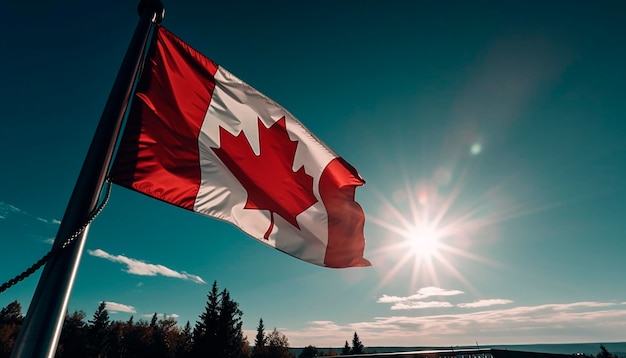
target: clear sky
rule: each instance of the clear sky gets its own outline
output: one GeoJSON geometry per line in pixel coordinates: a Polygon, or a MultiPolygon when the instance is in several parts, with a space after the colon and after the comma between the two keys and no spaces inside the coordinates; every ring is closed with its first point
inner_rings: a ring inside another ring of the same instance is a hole
{"type": "MultiPolygon", "coordinates": [[[[356,330],[365,345],[451,345],[625,341],[626,324],[626,90],[626,26],[624,1],[462,1],[244,2],[167,0],[164,27],[289,110],[320,138],[359,170],[367,183],[356,192],[366,214],[366,255],[373,267],[339,270],[317,267],[271,249],[245,236],[236,227],[170,206],[116,186],[109,204],[92,226],[69,305],[70,311],[84,310],[90,318],[101,300],[108,302],[112,319],[138,318],[158,312],[176,316],[180,323],[194,322],[203,309],[212,281],[229,290],[244,313],[244,327],[251,342],[259,319],[286,334],[291,345],[342,346],[356,330]]],[[[35,262],[50,248],[107,97],[138,18],[134,1],[18,1],[0,3],[0,281],[4,282],[35,262]]],[[[40,273],[0,295],[0,308],[17,299],[27,308],[40,273]]]]}

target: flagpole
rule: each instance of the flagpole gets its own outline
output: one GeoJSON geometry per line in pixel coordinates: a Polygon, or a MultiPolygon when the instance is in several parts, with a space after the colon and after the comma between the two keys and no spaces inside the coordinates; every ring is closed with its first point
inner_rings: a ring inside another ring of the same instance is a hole
{"type": "MultiPolygon", "coordinates": [[[[141,0],[138,9],[140,18],[105,106],[101,117],[55,239],[54,247],[60,246],[75,230],[83,225],[97,205],[99,196],[104,183],[125,112],[129,102],[135,79],[138,73],[152,27],[154,23],[160,23],[164,15],[164,8],[159,0],[141,0]]],[[[46,264],[39,281],[20,331],[11,356],[15,358],[36,357],[52,358],[55,354],[71,292],[85,244],[88,227],[75,240],[58,255],[51,257],[46,264]]]]}

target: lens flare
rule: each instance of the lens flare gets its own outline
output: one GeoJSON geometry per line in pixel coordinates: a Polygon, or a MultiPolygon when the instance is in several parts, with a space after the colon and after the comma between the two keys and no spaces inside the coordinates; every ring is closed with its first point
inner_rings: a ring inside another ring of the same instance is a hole
{"type": "Polygon", "coordinates": [[[451,187],[443,188],[434,183],[411,184],[406,175],[402,195],[394,196],[404,198],[394,204],[386,197],[379,193],[379,198],[382,203],[379,217],[368,215],[368,220],[384,229],[388,236],[383,247],[373,250],[374,257],[380,257],[382,262],[392,266],[385,271],[381,286],[407,274],[407,268],[411,276],[410,289],[416,289],[420,286],[431,285],[439,286],[441,277],[454,277],[470,290],[474,290],[466,275],[466,268],[460,269],[459,264],[468,260],[498,267],[496,262],[474,252],[477,238],[485,236],[485,230],[511,212],[493,210],[489,209],[490,198],[494,196],[493,191],[477,196],[471,201],[461,200],[463,188],[464,176],[460,175],[451,187]]]}

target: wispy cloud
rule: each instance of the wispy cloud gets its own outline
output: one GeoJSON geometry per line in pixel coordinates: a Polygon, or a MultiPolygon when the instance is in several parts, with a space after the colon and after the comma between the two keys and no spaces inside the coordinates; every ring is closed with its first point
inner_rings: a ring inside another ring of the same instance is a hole
{"type": "Polygon", "coordinates": [[[308,322],[311,326],[310,327],[311,330],[316,331],[321,331],[336,330],[342,328],[334,322],[332,321],[312,321],[308,322]]]}
{"type": "Polygon", "coordinates": [[[362,341],[372,346],[384,345],[392,339],[396,344],[409,346],[424,345],[472,345],[476,340],[481,341],[489,340],[489,344],[508,344],[533,342],[542,343],[554,343],[568,341],[582,341],[588,337],[593,336],[616,340],[621,339],[618,333],[626,330],[626,308],[618,302],[585,302],[562,303],[515,307],[454,314],[423,315],[415,316],[405,315],[399,316],[375,317],[371,320],[341,324],[333,321],[311,321],[306,329],[298,330],[284,330],[293,346],[310,344],[314,341],[317,346],[338,346],[345,340],[349,340],[352,334],[357,331],[362,341]]]}
{"type": "Polygon", "coordinates": [[[412,302],[403,303],[399,302],[391,306],[391,310],[405,310],[415,309],[438,308],[446,308],[453,307],[452,303],[447,302],[435,301],[416,301],[412,302]]]}
{"type": "Polygon", "coordinates": [[[156,276],[158,275],[192,281],[198,283],[206,283],[200,276],[189,274],[183,271],[179,272],[162,265],[146,263],[146,262],[136,259],[126,257],[122,255],[112,255],[100,249],[88,250],[88,253],[93,256],[102,258],[114,262],[126,265],[125,272],[136,275],[145,276],[156,276]]]}
{"type": "Polygon", "coordinates": [[[0,219],[7,219],[8,216],[12,214],[22,214],[33,218],[38,221],[48,224],[52,224],[56,225],[60,224],[60,221],[56,219],[47,219],[36,216],[29,213],[13,205],[9,204],[5,202],[0,202],[0,219]]]}
{"type": "Polygon", "coordinates": [[[117,313],[121,312],[126,313],[136,313],[136,309],[132,306],[114,302],[106,301],[104,301],[107,311],[111,313],[117,313]]]}
{"type": "Polygon", "coordinates": [[[44,223],[55,225],[59,225],[61,222],[60,220],[54,219],[45,219],[40,217],[36,217],[37,220],[44,223]]]}
{"type": "Polygon", "coordinates": [[[462,294],[465,292],[458,290],[450,290],[432,286],[419,289],[416,294],[408,296],[395,296],[383,295],[376,301],[379,303],[392,303],[391,310],[409,310],[416,309],[439,308],[446,308],[453,307],[453,303],[442,301],[422,301],[423,299],[438,296],[453,296],[462,294]]]}
{"type": "Polygon", "coordinates": [[[49,244],[53,244],[55,240],[55,238],[51,237],[47,238],[46,237],[43,241],[44,243],[49,244]]]}
{"type": "Polygon", "coordinates": [[[513,303],[513,301],[508,299],[482,299],[484,300],[479,300],[474,302],[468,303],[461,303],[457,305],[458,307],[465,308],[473,308],[486,307],[496,305],[501,305],[513,303]]]}
{"type": "Polygon", "coordinates": [[[4,202],[0,202],[0,219],[6,219],[8,215],[12,214],[13,213],[18,213],[22,212],[22,210],[10,204],[4,202]]]}
{"type": "Polygon", "coordinates": [[[397,296],[392,296],[384,295],[377,300],[378,303],[394,303],[423,300],[422,299],[434,296],[450,296],[459,295],[464,293],[463,291],[455,290],[448,290],[436,287],[431,286],[419,289],[417,294],[412,295],[403,297],[397,296]]]}

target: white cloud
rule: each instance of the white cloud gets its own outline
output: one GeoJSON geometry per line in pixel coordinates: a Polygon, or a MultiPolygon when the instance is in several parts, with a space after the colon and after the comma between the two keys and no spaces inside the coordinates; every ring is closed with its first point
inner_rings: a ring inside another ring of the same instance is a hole
{"type": "Polygon", "coordinates": [[[417,293],[409,296],[395,296],[383,295],[376,301],[379,303],[392,303],[391,310],[407,310],[416,309],[439,308],[445,308],[454,307],[451,303],[443,301],[421,301],[426,298],[437,296],[451,296],[463,294],[465,292],[458,290],[449,290],[437,287],[432,286],[428,287],[420,288],[417,293]]]}
{"type": "Polygon", "coordinates": [[[53,244],[55,240],[54,236],[49,238],[45,238],[43,241],[44,243],[49,244],[53,244]]]}
{"type": "Polygon", "coordinates": [[[131,274],[143,276],[155,276],[159,275],[192,281],[198,283],[206,283],[200,276],[189,274],[183,271],[179,272],[162,265],[148,263],[135,259],[126,257],[122,255],[112,255],[100,249],[88,250],[88,253],[93,256],[102,258],[110,261],[124,264],[127,266],[125,271],[131,274]]]}
{"type": "Polygon", "coordinates": [[[605,341],[623,339],[620,335],[626,328],[626,308],[619,303],[603,302],[575,302],[504,308],[454,314],[422,315],[416,316],[405,315],[399,316],[375,317],[367,321],[340,324],[332,321],[310,321],[308,327],[301,330],[284,330],[292,346],[304,346],[310,344],[321,346],[340,346],[357,331],[362,341],[368,346],[384,346],[393,340],[394,344],[410,346],[425,345],[435,345],[448,346],[452,343],[460,345],[473,345],[476,340],[493,344],[522,344],[530,341],[538,343],[561,343],[565,341],[583,341],[589,337],[604,337],[605,341]]]}
{"type": "Polygon", "coordinates": [[[407,303],[398,302],[391,306],[391,310],[406,310],[414,309],[437,308],[446,308],[453,307],[452,303],[447,302],[433,301],[416,301],[412,302],[405,302],[407,303]]]}
{"type": "Polygon", "coordinates": [[[314,331],[319,331],[336,330],[340,327],[332,321],[309,321],[311,322],[307,322],[311,325],[310,329],[314,331]]]}
{"type": "Polygon", "coordinates": [[[56,219],[45,219],[40,217],[36,217],[37,220],[41,222],[49,224],[58,225],[62,222],[61,221],[56,219]]]}
{"type": "Polygon", "coordinates": [[[411,301],[415,301],[434,296],[450,296],[459,295],[464,293],[463,291],[455,290],[448,290],[436,287],[431,286],[419,289],[417,294],[405,297],[384,295],[378,299],[377,303],[393,303],[411,301]]]}
{"type": "Polygon", "coordinates": [[[136,311],[134,307],[129,305],[122,304],[114,302],[104,301],[107,311],[111,313],[116,313],[120,312],[129,313],[136,313],[136,311]]]}
{"type": "Polygon", "coordinates": [[[0,219],[6,219],[6,217],[12,213],[18,213],[22,212],[22,210],[14,206],[4,202],[0,202],[0,219]]]}
{"type": "Polygon", "coordinates": [[[60,221],[56,219],[52,219],[50,220],[35,216],[29,213],[10,204],[4,202],[0,202],[0,219],[5,219],[11,214],[15,213],[19,213],[34,218],[38,221],[49,224],[53,224],[57,225],[60,224],[60,221]]]}
{"type": "Polygon", "coordinates": [[[458,307],[465,308],[473,308],[486,307],[494,305],[501,305],[513,303],[513,301],[508,299],[482,299],[484,300],[479,300],[474,302],[468,303],[461,303],[457,305],[458,307]]]}

